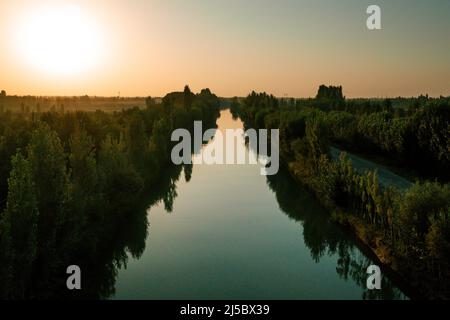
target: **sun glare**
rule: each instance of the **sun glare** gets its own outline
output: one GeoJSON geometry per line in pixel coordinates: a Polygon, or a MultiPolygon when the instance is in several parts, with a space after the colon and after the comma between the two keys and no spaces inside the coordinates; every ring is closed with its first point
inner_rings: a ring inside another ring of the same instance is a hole
{"type": "Polygon", "coordinates": [[[95,66],[100,60],[100,38],[97,30],[91,19],[84,15],[80,7],[74,6],[64,6],[57,8],[44,8],[34,11],[27,15],[21,23],[19,30],[18,44],[22,56],[31,66],[36,68],[43,72],[51,74],[68,75],[80,73],[88,70],[95,66]]]}

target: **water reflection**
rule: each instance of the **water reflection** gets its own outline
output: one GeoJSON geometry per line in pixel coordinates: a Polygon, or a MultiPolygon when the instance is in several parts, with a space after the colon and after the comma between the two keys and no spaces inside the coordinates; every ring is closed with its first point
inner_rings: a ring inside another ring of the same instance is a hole
{"type": "Polygon", "coordinates": [[[361,252],[363,248],[357,246],[355,239],[348,235],[346,231],[335,223],[331,221],[324,210],[317,201],[314,200],[307,190],[302,189],[283,168],[276,176],[267,176],[267,183],[271,190],[275,192],[277,200],[282,211],[291,218],[302,224],[304,242],[310,251],[312,259],[318,264],[324,255],[338,255],[336,270],[338,276],[346,281],[352,281],[361,288],[362,295],[361,299],[405,299],[406,297],[392,282],[387,276],[384,276],[382,282],[382,290],[368,290],[366,284],[367,278],[366,269],[375,262],[361,252]]]}
{"type": "MultiPolygon", "coordinates": [[[[341,227],[331,222],[318,202],[306,191],[299,187],[285,171],[281,170],[277,176],[259,177],[259,166],[253,168],[206,167],[185,165],[167,168],[157,186],[146,190],[144,199],[89,226],[80,245],[75,247],[65,246],[68,250],[55,257],[57,273],[45,266],[32,279],[26,294],[26,298],[88,299],[165,297],[174,298],[262,298],[303,298],[318,297],[341,298],[339,293],[329,296],[327,291],[338,283],[343,285],[338,288],[353,292],[360,292],[363,299],[400,299],[405,297],[394,283],[386,276],[380,291],[367,291],[365,269],[374,262],[341,227]],[[66,287],[66,267],[70,264],[80,265],[82,272],[82,291],[68,291],[66,287]],[[182,223],[175,221],[166,221],[165,226],[150,218],[160,206],[164,214],[183,219],[182,223]],[[122,283],[128,282],[133,295],[119,294],[116,290],[119,275],[128,276],[122,283]],[[318,279],[319,286],[307,282],[315,275],[314,264],[328,272],[323,279],[318,279]],[[131,262],[146,270],[139,272],[126,270],[131,262]],[[184,196],[183,203],[175,211],[174,204],[179,193],[184,196]],[[293,221],[287,222],[276,214],[276,206],[293,221]],[[264,178],[275,195],[277,204],[270,197],[270,193],[264,185],[264,178]],[[153,292],[141,292],[133,287],[139,283],[153,292]],[[313,262],[308,261],[301,250],[306,246],[313,262]],[[195,193],[186,194],[188,185],[197,188],[195,193]],[[290,236],[297,231],[303,234],[298,238],[290,236]],[[176,282],[185,281],[185,288],[176,282]],[[289,251],[289,245],[299,251],[289,251]],[[328,269],[329,262],[336,264],[328,269]],[[184,188],[182,192],[178,192],[180,185],[184,188]],[[159,275],[160,269],[167,273],[159,275]],[[310,293],[308,287],[317,291],[310,293]],[[352,282],[345,286],[341,282],[352,282]]],[[[223,113],[219,127],[242,127],[241,121],[231,121],[231,114],[227,111],[223,113]]],[[[3,281],[0,285],[0,297],[8,297],[13,287],[5,287],[3,281]]]]}
{"type": "MultiPolygon", "coordinates": [[[[244,166],[238,168],[231,166],[195,166],[184,167],[185,182],[174,180],[166,185],[170,188],[164,198],[173,200],[177,185],[182,188],[177,207],[156,205],[148,209],[155,238],[146,241],[153,249],[130,270],[122,273],[118,298],[228,299],[289,298],[317,298],[406,299],[399,287],[399,283],[391,280],[390,274],[386,273],[382,283],[382,290],[371,291],[366,288],[367,269],[374,261],[348,232],[330,220],[327,214],[316,200],[296,183],[286,171],[282,170],[275,176],[260,177],[258,167],[244,166]],[[260,186],[265,182],[275,195],[277,207],[292,220],[287,224],[277,214],[277,210],[271,207],[273,201],[268,191],[260,186]],[[327,273],[321,279],[313,280],[322,270],[327,273]],[[291,235],[296,229],[300,236],[297,240],[291,235]],[[304,248],[309,251],[310,258],[305,257],[304,248]],[[175,215],[169,219],[163,216],[168,213],[175,215]]],[[[228,128],[243,128],[239,119],[232,120],[229,112],[223,111],[219,120],[219,131],[228,128]]],[[[249,152],[255,152],[254,146],[249,145],[249,152]]],[[[245,143],[243,139],[237,143],[245,143]]]]}

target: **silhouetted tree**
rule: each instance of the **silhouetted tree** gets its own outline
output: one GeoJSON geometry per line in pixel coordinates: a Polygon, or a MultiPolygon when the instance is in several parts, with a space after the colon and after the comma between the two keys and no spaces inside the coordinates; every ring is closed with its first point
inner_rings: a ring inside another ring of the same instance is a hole
{"type": "Polygon", "coordinates": [[[184,89],[184,106],[186,109],[190,109],[192,106],[193,99],[193,95],[188,85],[186,85],[184,89]]]}

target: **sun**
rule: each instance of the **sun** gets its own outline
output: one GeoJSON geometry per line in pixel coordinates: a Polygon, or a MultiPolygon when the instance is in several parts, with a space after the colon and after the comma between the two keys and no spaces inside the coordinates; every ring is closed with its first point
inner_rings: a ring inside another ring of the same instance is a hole
{"type": "Polygon", "coordinates": [[[87,17],[78,6],[62,6],[60,7],[47,7],[38,9],[31,12],[25,16],[19,28],[18,45],[21,55],[31,66],[49,74],[70,75],[83,72],[95,66],[100,60],[101,50],[99,33],[92,20],[87,17]]]}

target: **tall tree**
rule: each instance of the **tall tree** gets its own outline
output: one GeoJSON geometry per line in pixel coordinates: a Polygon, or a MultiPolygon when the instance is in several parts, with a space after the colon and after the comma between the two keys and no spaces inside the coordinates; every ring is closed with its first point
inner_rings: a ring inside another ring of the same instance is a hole
{"type": "Polygon", "coordinates": [[[8,182],[9,189],[6,209],[0,225],[0,231],[2,247],[2,280],[6,282],[5,287],[9,292],[4,294],[13,298],[25,298],[27,293],[27,285],[30,281],[32,276],[34,263],[37,255],[37,232],[39,213],[37,201],[30,163],[19,153],[12,158],[12,170],[8,182]]]}
{"type": "Polygon", "coordinates": [[[58,262],[56,258],[57,256],[58,245],[62,243],[62,239],[66,236],[63,226],[65,225],[66,213],[65,208],[68,200],[68,179],[65,155],[60,140],[55,132],[50,129],[47,124],[41,123],[33,133],[28,148],[28,156],[35,185],[38,208],[40,213],[38,225],[38,241],[42,270],[45,273],[41,275],[42,282],[53,281],[48,277],[51,275],[52,269],[58,262]]]}
{"type": "Polygon", "coordinates": [[[84,216],[90,208],[96,202],[99,191],[99,181],[97,169],[97,164],[95,156],[95,145],[92,138],[88,134],[80,125],[76,125],[74,132],[71,137],[69,142],[70,148],[69,164],[71,169],[71,179],[73,186],[72,197],[73,204],[76,208],[75,213],[81,219],[80,215],[84,216]]]}
{"type": "Polygon", "coordinates": [[[188,85],[186,85],[184,89],[184,106],[186,109],[190,109],[192,107],[192,103],[194,98],[194,96],[190,89],[188,85]]]}

